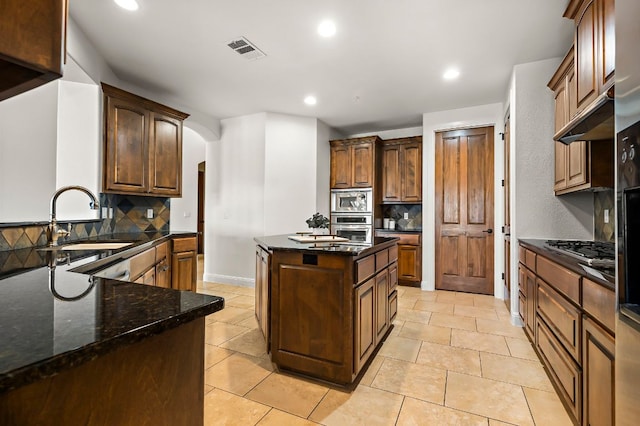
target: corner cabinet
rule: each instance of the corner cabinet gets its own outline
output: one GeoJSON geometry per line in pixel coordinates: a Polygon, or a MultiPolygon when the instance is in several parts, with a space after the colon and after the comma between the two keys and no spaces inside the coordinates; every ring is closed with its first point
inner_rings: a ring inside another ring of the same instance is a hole
{"type": "Polygon", "coordinates": [[[0,101],[22,93],[56,79],[62,77],[66,51],[66,32],[68,5],[68,0],[1,0],[0,5],[0,71],[0,101]]]}
{"type": "Polygon", "coordinates": [[[422,202],[422,136],[415,137],[403,138],[384,140],[382,143],[381,153],[382,159],[382,203],[418,203],[422,202]]]}
{"type": "Polygon", "coordinates": [[[174,197],[181,197],[182,189],[182,123],[189,115],[103,83],[105,117],[103,181],[103,192],[110,193],[174,197]]]}
{"type": "Polygon", "coordinates": [[[381,139],[376,136],[365,137],[330,141],[330,156],[331,160],[330,167],[330,189],[363,188],[369,188],[374,186],[375,154],[375,149],[376,145],[381,139]]]}

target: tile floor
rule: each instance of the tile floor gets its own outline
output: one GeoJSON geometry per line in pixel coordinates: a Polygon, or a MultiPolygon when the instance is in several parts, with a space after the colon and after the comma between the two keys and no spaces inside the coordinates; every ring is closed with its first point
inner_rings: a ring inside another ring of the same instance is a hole
{"type": "Polygon", "coordinates": [[[488,296],[451,292],[423,292],[417,288],[400,287],[398,312],[394,328],[354,392],[346,393],[317,383],[275,372],[265,351],[265,344],[254,317],[254,289],[199,281],[199,291],[225,297],[226,309],[207,317],[205,355],[205,425],[212,425],[473,425],[568,425],[572,424],[522,329],[510,325],[508,312],[502,302],[488,296]]]}

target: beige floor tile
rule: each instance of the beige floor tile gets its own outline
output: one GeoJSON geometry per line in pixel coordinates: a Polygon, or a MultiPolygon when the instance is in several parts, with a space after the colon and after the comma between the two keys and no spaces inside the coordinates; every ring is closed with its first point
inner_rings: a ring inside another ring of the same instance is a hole
{"type": "Polygon", "coordinates": [[[489,308],[472,306],[468,306],[456,304],[454,311],[455,316],[456,315],[468,317],[481,318],[493,320],[498,320],[498,317],[494,308],[489,308]]]}
{"type": "Polygon", "coordinates": [[[437,289],[436,294],[437,292],[436,301],[443,303],[446,303],[455,304],[456,298],[456,293],[452,291],[448,291],[438,290],[437,289]]]}
{"type": "Polygon", "coordinates": [[[531,344],[528,339],[522,340],[524,339],[505,337],[511,356],[518,358],[533,360],[537,361],[538,358],[531,344]]]}
{"type": "Polygon", "coordinates": [[[401,320],[400,321],[396,315],[396,319],[392,322],[393,328],[389,335],[392,336],[398,336],[405,322],[406,321],[401,320]]]}
{"type": "Polygon", "coordinates": [[[483,417],[445,407],[411,398],[406,397],[403,403],[396,426],[429,426],[427,425],[437,426],[445,425],[452,426],[487,426],[487,419],[483,417]]]}
{"type": "Polygon", "coordinates": [[[220,322],[213,322],[206,325],[205,330],[205,342],[212,345],[218,345],[227,341],[249,330],[249,328],[220,322]]]}
{"type": "Polygon", "coordinates": [[[205,371],[205,383],[210,385],[241,396],[244,395],[269,375],[270,375],[273,369],[268,359],[254,357],[243,354],[235,354],[226,358],[205,371]]]}
{"type": "Polygon", "coordinates": [[[211,315],[212,316],[208,317],[217,322],[222,322],[232,324],[236,324],[251,317],[256,315],[252,309],[241,308],[230,306],[225,306],[225,308],[211,315]]]}
{"type": "Polygon", "coordinates": [[[253,329],[229,340],[221,344],[220,347],[258,357],[266,354],[266,341],[260,329],[253,329]]]}
{"type": "Polygon", "coordinates": [[[415,305],[418,300],[417,298],[407,297],[402,297],[398,299],[398,309],[400,310],[413,309],[415,305]]]}
{"type": "Polygon", "coordinates": [[[317,423],[283,412],[274,408],[256,425],[261,426],[308,426],[317,425],[317,423]]]}
{"type": "Polygon", "coordinates": [[[399,308],[397,316],[397,319],[403,321],[408,321],[417,322],[421,323],[428,324],[432,313],[419,310],[403,309],[399,308]]]}
{"type": "Polygon", "coordinates": [[[474,301],[474,306],[479,307],[492,308],[504,306],[504,300],[495,297],[491,295],[486,295],[477,294],[473,295],[474,301]]]}
{"type": "Polygon", "coordinates": [[[454,307],[455,305],[451,303],[447,303],[430,301],[418,300],[415,305],[413,309],[417,310],[438,313],[444,313],[453,314],[454,307]]]}
{"type": "Polygon", "coordinates": [[[493,419],[489,419],[489,426],[517,426],[512,423],[508,423],[493,419]]]}
{"type": "Polygon", "coordinates": [[[204,408],[204,425],[228,425],[232,426],[236,425],[240,426],[253,425],[266,415],[270,408],[261,404],[245,399],[219,389],[215,389],[205,395],[204,408]]]}
{"type": "Polygon", "coordinates": [[[411,339],[418,339],[423,341],[437,343],[447,345],[450,343],[451,329],[447,327],[443,327],[406,321],[399,334],[399,336],[411,339]]]}
{"type": "Polygon", "coordinates": [[[487,353],[481,353],[482,373],[483,377],[546,391],[552,392],[554,389],[543,368],[542,364],[537,361],[533,361],[487,353]]]}
{"type": "Polygon", "coordinates": [[[371,387],[380,389],[399,394],[413,397],[425,401],[431,402],[442,405],[444,401],[444,395],[446,380],[446,371],[442,369],[388,358],[390,359],[385,359],[373,382],[372,381],[371,387]]]}
{"type": "Polygon", "coordinates": [[[463,330],[452,329],[451,344],[453,346],[476,350],[478,351],[494,353],[504,355],[510,355],[504,336],[500,336],[463,330]]]}
{"type": "Polygon", "coordinates": [[[205,370],[224,359],[234,354],[234,352],[230,350],[220,348],[216,346],[209,344],[205,344],[205,361],[204,366],[205,370]]]}
{"type": "Polygon", "coordinates": [[[437,293],[436,291],[421,291],[418,295],[418,300],[435,302],[436,301],[437,293]]]}
{"type": "Polygon", "coordinates": [[[365,373],[362,377],[359,384],[366,386],[370,386],[379,370],[385,358],[381,355],[377,354],[372,361],[368,367],[365,373]]]}
{"type": "Polygon", "coordinates": [[[225,307],[236,307],[245,309],[249,309],[253,310],[254,308],[255,297],[251,297],[242,295],[238,295],[238,296],[233,298],[229,300],[225,300],[225,307]]]}
{"type": "Polygon", "coordinates": [[[493,320],[480,318],[476,318],[477,331],[490,334],[502,335],[503,336],[527,340],[527,338],[522,327],[512,325],[504,320],[493,320]]]}
{"type": "Polygon", "coordinates": [[[214,389],[216,389],[213,386],[207,385],[205,383],[204,388],[204,393],[205,395],[214,389]]]}
{"type": "Polygon", "coordinates": [[[429,324],[434,326],[447,327],[454,329],[461,329],[471,331],[476,331],[476,319],[472,317],[468,317],[448,314],[444,313],[433,313],[430,320],[429,324]]]}
{"type": "Polygon", "coordinates": [[[487,417],[520,425],[534,425],[522,388],[516,385],[453,372],[448,372],[446,391],[446,397],[445,406],[487,417]]]}
{"type": "Polygon", "coordinates": [[[390,336],[383,344],[379,352],[379,355],[386,357],[398,359],[407,361],[414,362],[417,357],[420,347],[422,341],[403,337],[390,336]]]}
{"type": "Polygon", "coordinates": [[[359,386],[351,394],[331,389],[308,419],[328,426],[360,425],[364,426],[381,425],[387,426],[395,424],[404,396],[364,386],[359,386]]]}
{"type": "Polygon", "coordinates": [[[217,289],[213,289],[209,288],[205,285],[201,290],[200,288],[200,292],[211,295],[214,295],[219,297],[223,297],[225,300],[225,305],[230,301],[235,298],[239,297],[239,295],[234,293],[229,292],[224,290],[217,289]]]}
{"type": "Polygon", "coordinates": [[[548,392],[536,389],[526,388],[525,386],[524,392],[530,408],[534,420],[537,425],[554,426],[570,426],[573,424],[558,396],[555,392],[548,392]]]}
{"type": "Polygon", "coordinates": [[[254,314],[254,316],[248,318],[238,323],[237,324],[237,325],[249,328],[250,329],[258,328],[258,324],[256,319],[254,314]]]}
{"type": "Polygon", "coordinates": [[[236,286],[228,285],[227,287],[229,292],[255,298],[255,287],[236,286]]]}
{"type": "Polygon", "coordinates": [[[423,342],[417,358],[416,363],[429,365],[433,367],[454,371],[471,375],[481,376],[481,366],[479,352],[474,350],[466,349],[426,342],[423,342]]]}
{"type": "Polygon", "coordinates": [[[261,382],[245,396],[254,401],[279,409],[283,411],[300,417],[307,418],[329,390],[329,388],[300,379],[276,373],[274,373],[261,382]]]}

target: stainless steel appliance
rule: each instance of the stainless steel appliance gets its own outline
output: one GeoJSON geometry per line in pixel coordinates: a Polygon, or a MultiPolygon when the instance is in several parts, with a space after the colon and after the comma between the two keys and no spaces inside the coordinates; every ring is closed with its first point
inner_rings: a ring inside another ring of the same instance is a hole
{"type": "Polygon", "coordinates": [[[361,213],[367,213],[371,215],[373,212],[373,196],[372,189],[347,189],[337,190],[331,190],[331,213],[352,213],[356,212],[361,213]]]}
{"type": "Polygon", "coordinates": [[[373,219],[371,214],[345,213],[332,213],[331,218],[331,233],[335,235],[349,239],[351,244],[371,244],[373,240],[373,219]]]}
{"type": "Polygon", "coordinates": [[[636,425],[640,416],[640,235],[640,160],[639,156],[640,130],[640,55],[638,55],[640,4],[639,0],[615,0],[616,50],[616,68],[615,125],[617,134],[616,141],[617,204],[618,210],[617,238],[618,250],[617,285],[618,306],[615,343],[615,413],[617,425],[636,425]]]}
{"type": "Polygon", "coordinates": [[[549,240],[544,243],[549,248],[577,259],[583,263],[598,268],[611,269],[615,268],[615,244],[611,243],[594,241],[568,240],[549,240]]]}

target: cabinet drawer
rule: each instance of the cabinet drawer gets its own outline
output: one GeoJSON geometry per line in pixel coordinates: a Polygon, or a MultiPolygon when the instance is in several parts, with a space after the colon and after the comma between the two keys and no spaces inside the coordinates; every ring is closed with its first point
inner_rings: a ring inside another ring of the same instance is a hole
{"type": "Polygon", "coordinates": [[[195,251],[197,247],[197,239],[194,237],[188,237],[184,238],[173,238],[173,252],[195,251]]]}
{"type": "Polygon", "coordinates": [[[525,265],[530,269],[535,272],[536,270],[536,259],[537,257],[536,253],[532,252],[531,250],[525,249],[525,265]]]}
{"type": "Polygon", "coordinates": [[[359,283],[363,281],[371,276],[375,273],[375,256],[371,255],[360,260],[356,261],[356,282],[359,283]]]}
{"type": "Polygon", "coordinates": [[[390,250],[386,249],[375,253],[375,260],[376,272],[380,271],[381,270],[386,267],[389,263],[389,251],[390,250]]]}
{"type": "Polygon", "coordinates": [[[161,260],[166,259],[169,253],[168,242],[163,242],[165,243],[160,244],[155,247],[156,251],[156,262],[160,262],[161,260]]]}
{"type": "Polygon", "coordinates": [[[419,246],[421,243],[421,234],[417,233],[414,234],[410,233],[392,233],[384,232],[379,235],[390,238],[399,238],[398,244],[410,245],[414,245],[419,246]]]}
{"type": "Polygon", "coordinates": [[[570,409],[569,412],[580,424],[581,410],[581,406],[582,374],[579,367],[575,362],[566,352],[554,337],[553,334],[542,321],[537,321],[536,346],[553,380],[557,386],[561,397],[570,409]]]}
{"type": "Polygon", "coordinates": [[[155,264],[156,255],[155,248],[152,248],[135,256],[130,259],[130,278],[135,281],[145,272],[151,267],[155,264]]]}
{"type": "Polygon", "coordinates": [[[547,283],[566,296],[575,303],[579,305],[580,303],[580,276],[577,274],[541,256],[537,260],[537,274],[547,282],[547,283]]]}
{"type": "Polygon", "coordinates": [[[555,334],[558,339],[575,360],[580,361],[580,332],[581,316],[579,310],[567,301],[558,293],[544,282],[540,279],[536,280],[537,292],[537,312],[555,334]]]}
{"type": "Polygon", "coordinates": [[[398,260],[398,249],[397,245],[393,246],[394,247],[389,248],[389,262],[391,263],[398,260]]]}
{"type": "Polygon", "coordinates": [[[583,278],[582,288],[583,292],[583,301],[582,305],[584,310],[603,325],[612,333],[615,329],[615,292],[600,285],[586,278],[583,278]]]}
{"type": "Polygon", "coordinates": [[[526,249],[522,246],[520,244],[519,249],[519,262],[523,264],[526,264],[526,249]]]}
{"type": "Polygon", "coordinates": [[[389,297],[389,314],[390,322],[391,322],[395,319],[397,312],[397,306],[398,302],[397,297],[397,291],[393,291],[389,297]]]}

